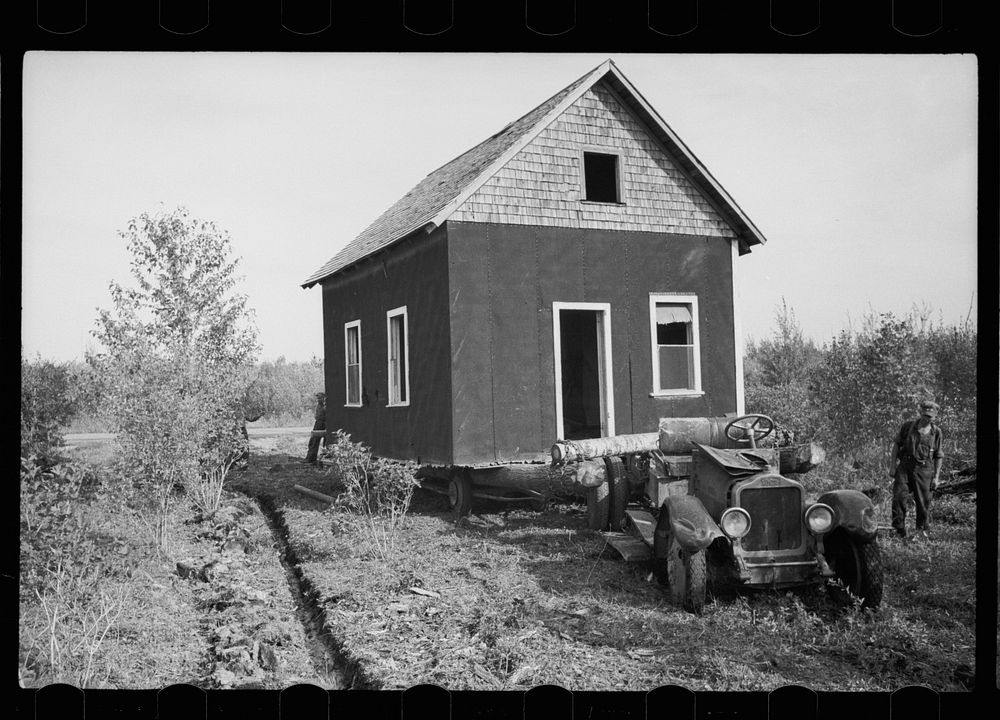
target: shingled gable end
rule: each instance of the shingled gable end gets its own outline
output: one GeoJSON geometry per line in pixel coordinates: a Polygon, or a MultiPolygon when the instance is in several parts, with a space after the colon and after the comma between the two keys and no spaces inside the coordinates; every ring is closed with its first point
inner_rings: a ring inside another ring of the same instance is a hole
{"type": "Polygon", "coordinates": [[[303,283],[303,287],[322,285],[328,428],[343,429],[381,455],[436,466],[474,466],[544,461],[553,440],[655,431],[660,416],[715,416],[742,410],[742,372],[734,287],[736,257],[765,240],[753,223],[610,60],[481,143],[430,174],[303,283]]]}

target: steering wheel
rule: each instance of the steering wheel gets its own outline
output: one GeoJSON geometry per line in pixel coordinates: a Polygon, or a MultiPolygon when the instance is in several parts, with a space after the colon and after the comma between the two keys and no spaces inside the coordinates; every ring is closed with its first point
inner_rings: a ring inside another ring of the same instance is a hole
{"type": "Polygon", "coordinates": [[[768,416],[761,414],[750,414],[735,418],[727,424],[724,431],[727,438],[739,442],[749,439],[751,448],[757,448],[756,443],[774,432],[774,421],[768,416]],[[738,428],[738,432],[733,428],[738,428]]]}

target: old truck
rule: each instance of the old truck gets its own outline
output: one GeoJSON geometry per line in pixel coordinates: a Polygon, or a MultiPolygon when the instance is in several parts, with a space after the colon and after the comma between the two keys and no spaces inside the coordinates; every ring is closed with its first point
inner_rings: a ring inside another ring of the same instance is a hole
{"type": "Polygon", "coordinates": [[[800,475],[822,461],[823,450],[813,443],[779,448],[774,441],[775,425],[770,417],[758,414],[723,418],[662,418],[658,433],[555,442],[551,451],[554,466],[571,467],[579,485],[586,488],[589,526],[602,532],[627,560],[648,561],[673,603],[697,614],[703,609],[710,584],[774,590],[825,582],[835,599],[860,602],[863,607],[877,608],[882,599],[882,566],[874,507],[867,495],[849,488],[826,492],[811,500],[803,483],[786,475],[800,475]]]}

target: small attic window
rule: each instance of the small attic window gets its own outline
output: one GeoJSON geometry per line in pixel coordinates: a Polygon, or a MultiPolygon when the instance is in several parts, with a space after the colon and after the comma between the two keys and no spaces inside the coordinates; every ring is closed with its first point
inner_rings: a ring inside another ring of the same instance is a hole
{"type": "Polygon", "coordinates": [[[619,155],[584,151],[583,155],[584,177],[584,191],[583,196],[586,201],[610,203],[620,203],[619,182],[619,155]]]}

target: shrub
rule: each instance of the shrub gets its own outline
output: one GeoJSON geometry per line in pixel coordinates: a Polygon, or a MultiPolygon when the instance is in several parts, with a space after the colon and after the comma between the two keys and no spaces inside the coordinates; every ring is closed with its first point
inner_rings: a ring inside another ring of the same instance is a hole
{"type": "Polygon", "coordinates": [[[917,308],[903,320],[888,313],[867,315],[860,331],[845,330],[821,349],[804,338],[793,312],[783,301],[777,312],[774,336],[758,343],[749,342],[745,356],[746,407],[749,411],[770,414],[783,429],[796,431],[795,442],[816,439],[828,450],[828,464],[817,472],[826,480],[864,486],[884,481],[893,440],[902,422],[915,414],[917,403],[926,396],[934,398],[943,406],[937,422],[944,430],[945,469],[973,465],[976,451],[977,355],[977,333],[970,318],[955,326],[929,322],[930,310],[917,308]]]}
{"type": "Polygon", "coordinates": [[[870,318],[864,330],[856,335],[844,330],[832,343],[823,361],[812,373],[812,391],[823,412],[822,425],[829,430],[829,438],[835,450],[849,457],[869,453],[872,447],[888,448],[902,421],[914,413],[919,400],[930,395],[934,380],[934,369],[930,358],[921,345],[920,337],[908,319],[899,320],[889,312],[870,318]]]}
{"type": "Polygon", "coordinates": [[[229,236],[211,223],[194,220],[181,208],[171,213],[143,214],[132,220],[122,236],[127,242],[135,288],[111,284],[113,310],[101,310],[95,335],[104,349],[87,357],[99,380],[103,414],[114,432],[122,464],[135,484],[142,488],[154,515],[154,540],[157,548],[163,550],[165,521],[172,492],[177,485],[200,491],[209,485],[203,499],[209,503],[214,485],[224,481],[228,460],[247,449],[241,430],[245,419],[245,397],[258,347],[246,296],[236,293],[238,260],[231,260],[229,236]]]}
{"type": "Polygon", "coordinates": [[[968,319],[959,325],[950,327],[942,325],[931,327],[925,334],[925,341],[935,368],[935,394],[942,408],[937,422],[946,430],[944,438],[946,462],[957,467],[972,465],[976,463],[977,373],[977,332],[968,319]]]}
{"type": "Polygon", "coordinates": [[[352,516],[361,520],[374,554],[389,562],[395,555],[395,546],[403,526],[413,493],[419,483],[415,476],[416,466],[412,463],[404,463],[375,457],[367,446],[350,441],[350,435],[338,430],[329,444],[322,450],[321,457],[343,484],[343,492],[337,497],[337,504],[352,516]]]}
{"type": "Polygon", "coordinates": [[[38,358],[30,363],[22,357],[21,366],[20,452],[22,457],[35,456],[44,462],[54,462],[53,450],[63,444],[62,430],[79,412],[79,399],[73,373],[69,364],[60,364],[38,358]]]}

